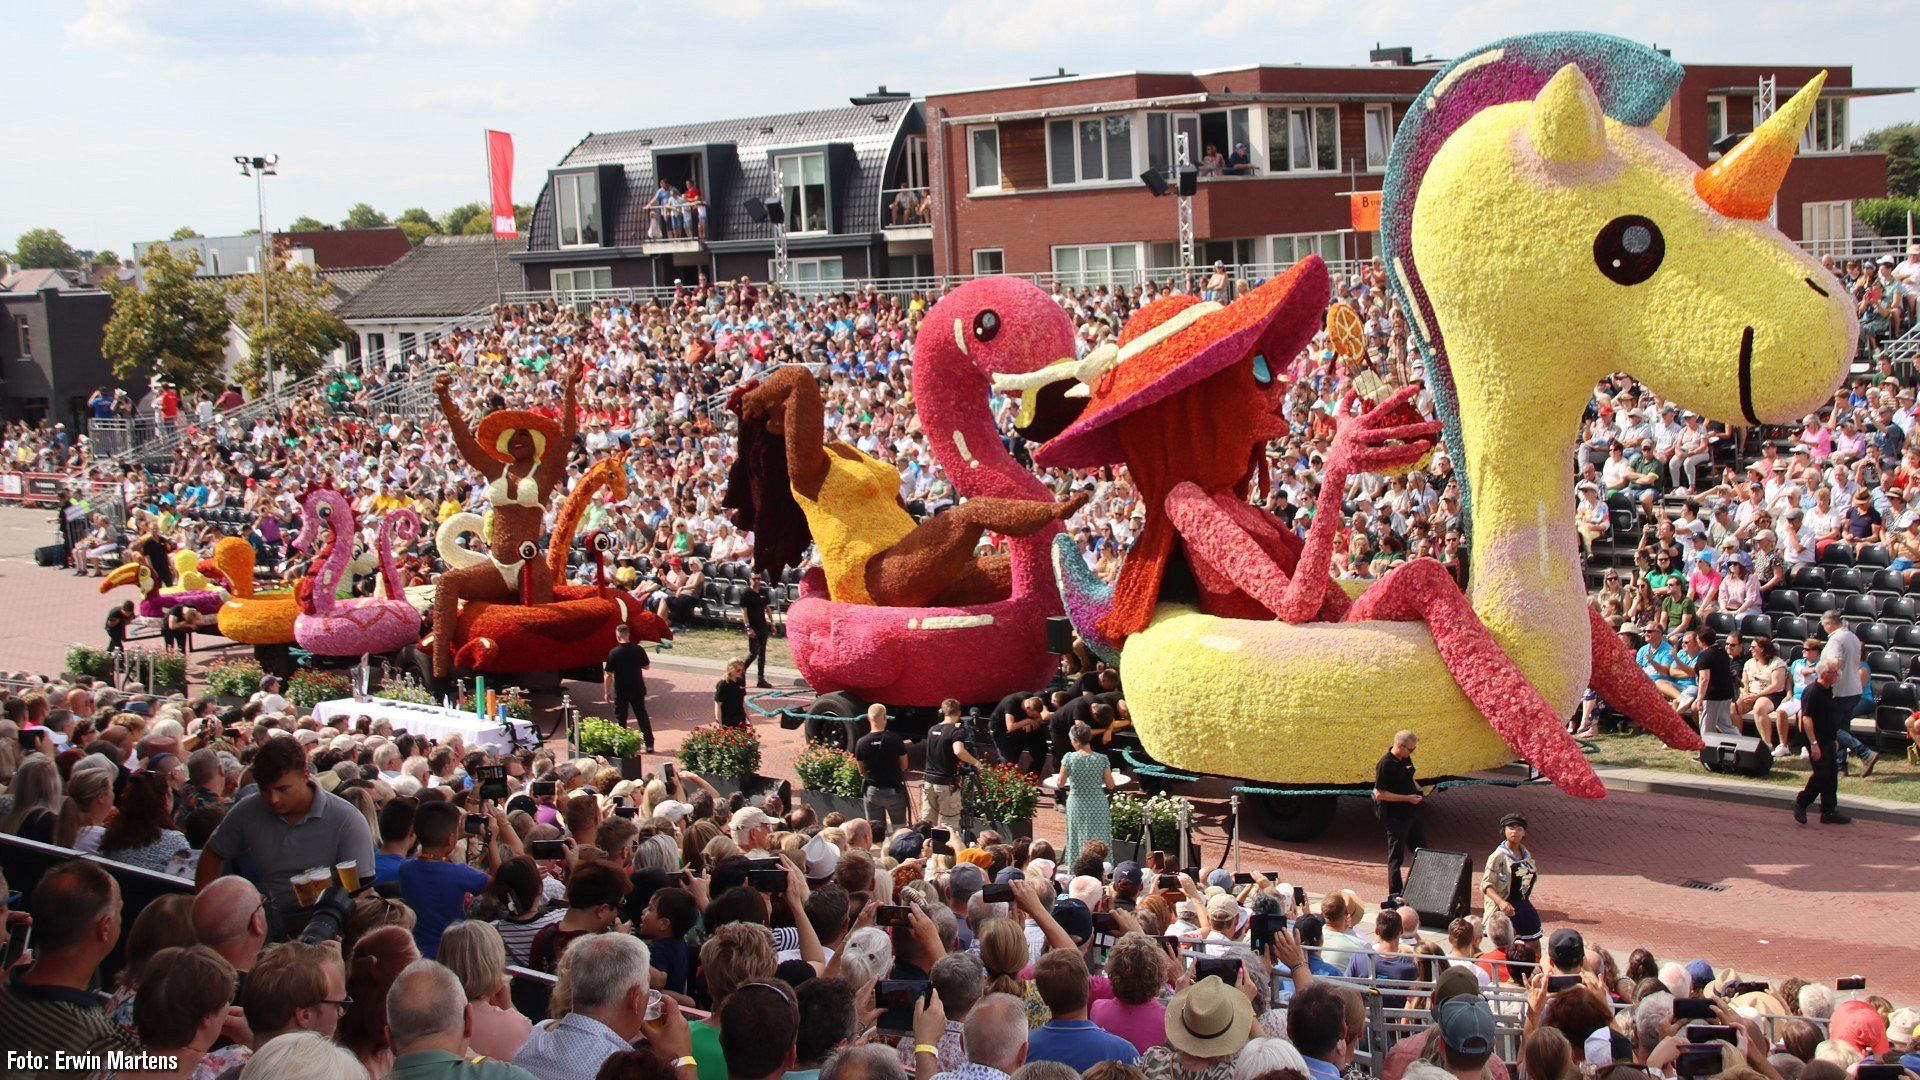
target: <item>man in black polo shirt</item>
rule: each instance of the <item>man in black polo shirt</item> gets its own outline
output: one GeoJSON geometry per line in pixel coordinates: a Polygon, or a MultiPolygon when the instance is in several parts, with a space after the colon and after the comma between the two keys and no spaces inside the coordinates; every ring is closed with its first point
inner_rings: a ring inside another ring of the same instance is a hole
{"type": "Polygon", "coordinates": [[[1417,736],[1409,729],[1395,734],[1393,745],[1377,763],[1373,797],[1378,815],[1386,828],[1388,841],[1388,892],[1390,897],[1399,897],[1403,891],[1402,867],[1412,851],[1425,845],[1424,834],[1417,817],[1417,809],[1423,798],[1415,778],[1415,767],[1411,757],[1417,747],[1417,736]]]}
{"type": "Polygon", "coordinates": [[[1047,724],[1044,712],[1044,699],[1038,694],[1019,692],[1007,696],[998,703],[993,714],[992,735],[995,747],[1002,761],[1019,767],[1023,754],[1031,754],[1034,770],[1043,766],[1048,746],[1047,724]]]}
{"type": "Polygon", "coordinates": [[[716,722],[727,727],[748,727],[745,699],[745,684],[746,664],[744,660],[736,659],[729,662],[724,678],[717,682],[714,697],[716,722]]]}
{"type": "Polygon", "coordinates": [[[760,573],[756,570],[751,572],[741,601],[749,650],[745,661],[749,665],[757,664],[757,688],[772,688],[765,675],[767,649],[770,636],[770,623],[768,617],[768,596],[760,573]]]}
{"type": "Polygon", "coordinates": [[[1702,627],[1698,632],[1699,639],[1705,647],[1696,660],[1697,684],[1699,695],[1699,713],[1702,734],[1739,735],[1740,728],[1733,714],[1733,706],[1738,684],[1735,675],[1736,666],[1727,646],[1720,643],[1712,627],[1702,627]]]}
{"type": "Polygon", "coordinates": [[[894,825],[904,825],[909,819],[904,776],[908,766],[907,746],[899,735],[886,729],[888,720],[884,705],[874,704],[869,707],[867,718],[872,730],[856,742],[853,752],[863,777],[863,811],[870,823],[875,837],[886,838],[894,825]]]}
{"type": "Polygon", "coordinates": [[[609,653],[604,665],[603,692],[613,703],[615,721],[626,728],[629,711],[635,716],[645,752],[654,753],[654,739],[645,702],[644,672],[651,664],[643,647],[633,643],[630,628],[622,623],[615,630],[617,644],[609,653]]]}
{"type": "Polygon", "coordinates": [[[1832,693],[1840,674],[1838,662],[1823,659],[1819,665],[1815,681],[1804,691],[1801,701],[1801,724],[1807,740],[1812,771],[1803,789],[1796,797],[1793,811],[1796,822],[1807,824],[1807,808],[1818,798],[1821,808],[1820,821],[1824,824],[1849,824],[1851,819],[1837,811],[1837,785],[1840,757],[1837,733],[1843,724],[1850,722],[1851,710],[1832,693]]]}
{"type": "Polygon", "coordinates": [[[1108,668],[1101,673],[1102,692],[1082,694],[1072,698],[1054,712],[1049,720],[1049,740],[1050,760],[1042,775],[1051,775],[1058,771],[1061,762],[1072,747],[1069,736],[1074,723],[1086,723],[1090,729],[1102,729],[1112,721],[1097,722],[1093,709],[1095,705],[1116,706],[1122,697],[1117,673],[1108,668]]]}
{"type": "Polygon", "coordinates": [[[957,700],[949,698],[941,703],[939,722],[929,729],[926,739],[926,760],[922,779],[923,813],[933,824],[958,830],[962,815],[962,800],[959,784],[961,763],[977,768],[980,764],[966,744],[966,730],[960,723],[961,707],[957,700]]]}

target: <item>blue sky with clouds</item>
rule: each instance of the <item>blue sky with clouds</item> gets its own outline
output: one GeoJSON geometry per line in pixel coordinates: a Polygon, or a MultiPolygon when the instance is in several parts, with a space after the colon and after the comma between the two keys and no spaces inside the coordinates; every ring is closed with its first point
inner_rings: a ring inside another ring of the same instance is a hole
{"type": "MultiPolygon", "coordinates": [[[[390,214],[418,204],[434,212],[485,197],[483,127],[509,129],[517,138],[516,195],[530,202],[548,167],[586,132],[837,104],[879,84],[921,93],[1023,78],[1060,67],[1083,73],[1129,69],[1189,70],[1249,63],[1361,63],[1375,41],[1442,57],[1516,31],[1574,28],[1608,31],[1672,48],[1680,60],[1852,64],[1857,85],[1920,82],[1901,40],[1912,27],[1896,3],[1831,0],[1815,4],[1759,0],[1590,0],[1581,4],[1426,0],[980,0],[956,4],[885,0],[721,0],[705,5],[635,0],[73,0],[53,4],[10,3],[0,53],[14,103],[0,115],[0,248],[28,227],[56,226],[77,246],[130,253],[131,245],[188,224],[206,234],[235,233],[254,223],[253,191],[230,160],[238,152],[281,154],[281,175],[268,182],[268,221],[275,227],[303,213],[334,221],[362,200],[390,214]]],[[[1920,94],[1855,103],[1854,131],[1920,117],[1920,94]]]]}

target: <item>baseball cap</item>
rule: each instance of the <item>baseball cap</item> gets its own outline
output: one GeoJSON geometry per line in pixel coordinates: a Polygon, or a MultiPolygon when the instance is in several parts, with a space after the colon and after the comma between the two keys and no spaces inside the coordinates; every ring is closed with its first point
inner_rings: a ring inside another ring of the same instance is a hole
{"type": "Polygon", "coordinates": [[[1234,886],[1233,873],[1223,868],[1218,868],[1209,873],[1204,884],[1208,887],[1215,887],[1231,890],[1234,886]]]}
{"type": "Polygon", "coordinates": [[[1563,968],[1578,967],[1585,959],[1585,951],[1584,940],[1578,931],[1570,928],[1561,928],[1553,932],[1549,939],[1548,956],[1553,965],[1563,968]]]}
{"type": "Polygon", "coordinates": [[[910,831],[901,834],[890,841],[887,848],[887,855],[899,862],[903,862],[921,857],[925,839],[920,833],[910,831]]]}
{"type": "Polygon", "coordinates": [[[1092,915],[1085,903],[1070,897],[1057,900],[1052,909],[1052,916],[1061,929],[1077,942],[1084,942],[1093,935],[1092,915]]]}
{"type": "Polygon", "coordinates": [[[1116,885],[1124,883],[1137,887],[1142,883],[1142,869],[1136,861],[1129,860],[1121,863],[1115,867],[1113,874],[1113,881],[1116,885]]]}
{"type": "Polygon", "coordinates": [[[831,877],[834,873],[840,857],[839,849],[822,836],[816,835],[803,846],[802,851],[805,858],[805,875],[811,881],[817,881],[831,877]]]}
{"type": "Polygon", "coordinates": [[[1850,1000],[1836,1005],[1831,1017],[1829,1032],[1831,1038],[1851,1045],[1864,1053],[1877,1057],[1884,1055],[1890,1050],[1886,1021],[1873,1006],[1864,1001],[1850,1000]]]}
{"type": "Polygon", "coordinates": [[[1229,915],[1235,919],[1236,923],[1243,913],[1240,907],[1230,895],[1223,893],[1211,897],[1207,902],[1207,912],[1210,918],[1223,915],[1229,915]]]}
{"type": "Polygon", "coordinates": [[[979,866],[968,863],[962,863],[955,866],[949,874],[949,892],[956,897],[970,896],[978,891],[984,886],[986,879],[985,871],[979,866]]]}
{"type": "Polygon", "coordinates": [[[1435,1011],[1435,1019],[1445,1046],[1456,1052],[1466,1054],[1480,1054],[1492,1051],[1495,1025],[1491,1010],[1485,999],[1476,993],[1458,995],[1447,999],[1435,1011]]]}
{"type": "Polygon", "coordinates": [[[1008,884],[1017,880],[1023,880],[1024,876],[1018,868],[1008,865],[997,872],[994,879],[996,884],[1008,884]]]}
{"type": "Polygon", "coordinates": [[[656,819],[665,819],[676,823],[683,820],[691,814],[693,808],[687,803],[669,799],[655,805],[652,816],[656,819]]]}
{"type": "Polygon", "coordinates": [[[745,806],[734,812],[730,819],[729,830],[733,833],[740,833],[764,825],[771,825],[774,821],[761,808],[753,806],[745,806]]]}
{"type": "Polygon", "coordinates": [[[1434,984],[1431,1011],[1437,1012],[1440,1006],[1455,997],[1466,995],[1479,995],[1479,984],[1473,968],[1469,966],[1452,966],[1441,972],[1434,984]]]}
{"type": "Polygon", "coordinates": [[[1703,989],[1714,980],[1714,972],[1710,963],[1703,959],[1696,958],[1685,966],[1695,992],[1703,989]]]}

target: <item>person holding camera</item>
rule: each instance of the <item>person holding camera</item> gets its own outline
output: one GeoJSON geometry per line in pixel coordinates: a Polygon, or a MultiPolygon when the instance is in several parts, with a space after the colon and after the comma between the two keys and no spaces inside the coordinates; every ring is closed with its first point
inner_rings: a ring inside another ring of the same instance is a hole
{"type": "Polygon", "coordinates": [[[963,807],[959,781],[962,767],[977,769],[981,764],[967,744],[968,730],[962,722],[961,707],[956,699],[949,698],[941,703],[939,720],[925,735],[926,759],[922,777],[923,812],[935,827],[959,828],[963,817],[963,807]]]}
{"type": "Polygon", "coordinates": [[[421,956],[432,960],[437,953],[440,935],[448,925],[464,917],[467,897],[484,892],[500,860],[499,847],[491,841],[496,834],[513,854],[522,854],[520,842],[499,805],[488,802],[481,814],[464,814],[452,803],[441,801],[421,804],[415,815],[413,831],[420,848],[415,856],[402,862],[397,874],[402,899],[414,910],[417,920],[413,933],[421,956]],[[464,834],[484,844],[486,871],[452,860],[453,849],[464,834]]]}

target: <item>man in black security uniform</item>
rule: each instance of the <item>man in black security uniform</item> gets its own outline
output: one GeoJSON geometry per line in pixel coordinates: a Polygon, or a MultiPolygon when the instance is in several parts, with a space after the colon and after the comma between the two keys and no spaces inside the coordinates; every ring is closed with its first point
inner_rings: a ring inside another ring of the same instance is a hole
{"type": "Polygon", "coordinates": [[[768,605],[767,591],[760,573],[756,570],[751,572],[741,601],[749,650],[745,661],[749,665],[757,664],[757,688],[772,688],[765,675],[767,649],[770,636],[770,624],[767,613],[768,605]]]}
{"type": "Polygon", "coordinates": [[[995,706],[991,728],[994,745],[1002,761],[1019,768],[1023,754],[1030,754],[1034,771],[1043,766],[1048,747],[1047,725],[1044,714],[1044,698],[1035,693],[1018,692],[1004,698],[995,706]]]}
{"type": "Polygon", "coordinates": [[[1796,822],[1807,824],[1807,809],[1817,797],[1821,805],[1820,821],[1824,824],[1849,824],[1852,819],[1837,812],[1837,786],[1840,757],[1837,734],[1841,724],[1850,722],[1850,710],[1842,708],[1836,701],[1833,689],[1838,680],[1839,668],[1835,661],[1824,660],[1820,663],[1815,681],[1804,691],[1801,702],[1801,725],[1807,739],[1812,771],[1802,791],[1796,796],[1793,814],[1796,822]]]}
{"type": "Polygon", "coordinates": [[[1402,730],[1395,735],[1392,747],[1377,763],[1373,796],[1377,814],[1387,829],[1388,847],[1387,869],[1389,898],[1401,897],[1404,887],[1402,868],[1414,850],[1425,846],[1424,834],[1417,817],[1417,809],[1423,798],[1415,778],[1415,767],[1411,757],[1417,747],[1417,736],[1410,730],[1402,730]]]}
{"type": "Polygon", "coordinates": [[[724,678],[717,682],[714,697],[716,722],[727,727],[748,727],[746,712],[745,689],[746,661],[739,659],[729,661],[724,678]]]}
{"type": "Polygon", "coordinates": [[[1099,692],[1081,694],[1070,699],[1054,712],[1049,721],[1049,740],[1050,760],[1042,775],[1050,775],[1057,771],[1063,758],[1071,749],[1069,734],[1074,723],[1083,722],[1093,729],[1103,725],[1096,724],[1092,708],[1095,704],[1116,705],[1122,698],[1117,670],[1103,668],[1098,675],[1099,692]]]}
{"type": "Polygon", "coordinates": [[[651,664],[644,648],[632,642],[631,629],[623,623],[615,630],[617,644],[609,653],[604,664],[603,693],[612,702],[616,721],[623,728],[628,727],[627,717],[630,711],[634,714],[646,754],[654,752],[654,739],[645,702],[644,672],[651,664]]]}
{"type": "Polygon", "coordinates": [[[862,793],[863,811],[870,823],[874,837],[884,841],[894,826],[906,824],[910,819],[905,778],[908,763],[906,743],[898,734],[887,730],[888,717],[884,705],[877,703],[869,706],[867,718],[871,731],[856,741],[853,752],[863,777],[862,793]]]}
{"type": "Polygon", "coordinates": [[[959,782],[961,763],[976,768],[981,764],[966,744],[966,729],[961,723],[961,706],[956,699],[949,698],[941,703],[939,722],[929,729],[926,738],[926,760],[922,775],[923,815],[936,826],[944,826],[958,831],[962,816],[962,800],[959,782]]]}

